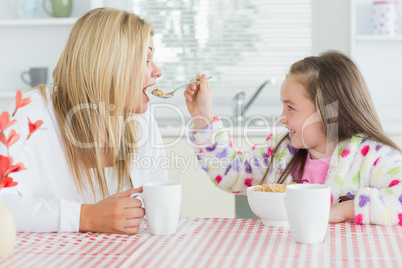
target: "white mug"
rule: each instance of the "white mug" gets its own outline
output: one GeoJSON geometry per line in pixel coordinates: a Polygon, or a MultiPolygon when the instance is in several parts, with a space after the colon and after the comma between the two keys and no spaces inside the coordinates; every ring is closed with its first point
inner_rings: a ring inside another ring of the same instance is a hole
{"type": "Polygon", "coordinates": [[[146,219],[143,219],[149,227],[152,234],[157,235],[168,235],[172,234],[176,231],[179,219],[181,204],[181,198],[182,194],[181,189],[181,183],[173,182],[150,182],[143,185],[143,193],[135,193],[130,196],[140,199],[145,210],[146,219]]]}
{"type": "Polygon", "coordinates": [[[285,205],[287,212],[291,234],[294,241],[302,243],[315,243],[322,242],[325,237],[329,219],[330,207],[330,196],[331,194],[329,186],[318,184],[296,184],[286,186],[286,195],[284,199],[285,205]]]}

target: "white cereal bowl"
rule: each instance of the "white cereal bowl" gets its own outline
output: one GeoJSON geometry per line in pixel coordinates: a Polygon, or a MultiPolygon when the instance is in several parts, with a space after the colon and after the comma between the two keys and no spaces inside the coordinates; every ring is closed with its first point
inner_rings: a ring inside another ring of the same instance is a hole
{"type": "Polygon", "coordinates": [[[262,192],[254,191],[254,186],[247,188],[247,197],[249,205],[254,214],[258,216],[262,221],[265,226],[282,227],[289,227],[287,213],[284,202],[284,198],[287,193],[267,192],[262,192]]]}

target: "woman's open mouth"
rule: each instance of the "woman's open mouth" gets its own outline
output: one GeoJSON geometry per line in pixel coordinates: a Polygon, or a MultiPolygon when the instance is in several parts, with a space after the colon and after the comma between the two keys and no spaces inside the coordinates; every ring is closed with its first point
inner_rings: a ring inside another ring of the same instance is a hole
{"type": "Polygon", "coordinates": [[[146,89],[147,91],[148,87],[146,87],[143,89],[143,93],[146,97],[147,101],[149,101],[149,98],[147,94],[146,93],[146,89]]]}

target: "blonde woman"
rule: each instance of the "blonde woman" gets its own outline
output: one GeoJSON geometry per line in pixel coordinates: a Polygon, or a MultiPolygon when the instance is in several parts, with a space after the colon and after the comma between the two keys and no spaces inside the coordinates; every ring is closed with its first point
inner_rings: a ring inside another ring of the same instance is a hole
{"type": "Polygon", "coordinates": [[[42,85],[28,92],[32,104],[19,110],[15,116],[18,125],[13,128],[24,137],[29,134],[27,115],[31,121],[40,119],[44,122],[42,128],[25,144],[17,144],[10,150],[16,162],[22,161],[27,169],[12,177],[19,185],[1,190],[1,197],[13,214],[19,232],[72,232],[85,231],[130,234],[137,234],[144,212],[139,200],[128,196],[141,191],[143,182],[167,180],[167,170],[157,167],[145,169],[138,164],[138,159],[151,158],[163,158],[165,154],[163,149],[156,149],[152,144],[162,144],[161,136],[153,117],[147,110],[148,97],[146,93],[147,88],[155,84],[161,73],[153,60],[154,47],[152,26],[134,14],[114,9],[101,8],[92,10],[82,16],[73,26],[70,36],[53,73],[54,85],[42,85]]]}

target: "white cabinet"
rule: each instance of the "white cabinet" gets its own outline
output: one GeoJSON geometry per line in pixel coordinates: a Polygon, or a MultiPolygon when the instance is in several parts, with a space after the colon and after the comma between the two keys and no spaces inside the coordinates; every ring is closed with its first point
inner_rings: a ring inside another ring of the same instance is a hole
{"type": "MultiPolygon", "coordinates": [[[[351,55],[361,70],[366,81],[381,121],[387,133],[402,133],[402,119],[400,111],[402,104],[402,83],[400,78],[402,74],[401,70],[402,54],[402,36],[400,30],[398,35],[376,35],[372,34],[372,10],[373,0],[351,0],[351,32],[350,41],[351,55]]],[[[400,23],[402,20],[402,9],[400,6],[397,15],[400,23]]]]}
{"type": "Polygon", "coordinates": [[[33,19],[21,19],[14,13],[8,5],[8,0],[0,1],[0,57],[1,61],[0,68],[0,111],[5,110],[14,97],[17,89],[24,91],[31,87],[21,80],[20,76],[23,71],[27,70],[31,67],[48,67],[48,83],[52,82],[52,72],[65,45],[69,35],[72,26],[79,16],[83,14],[91,8],[91,0],[86,0],[74,1],[72,13],[70,18],[52,18],[43,11],[42,5],[42,1],[38,0],[38,6],[36,14],[33,19]]]}
{"type": "Polygon", "coordinates": [[[187,141],[185,137],[163,137],[166,148],[166,154],[169,164],[169,180],[181,182],[183,194],[181,213],[181,217],[205,217],[207,218],[222,217],[234,218],[235,214],[235,200],[233,194],[227,193],[214,186],[205,172],[201,168],[198,163],[193,149],[187,141]]]}

